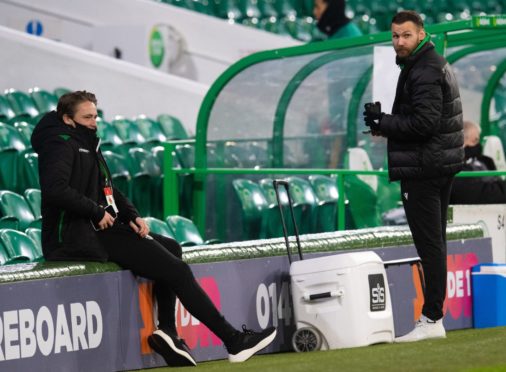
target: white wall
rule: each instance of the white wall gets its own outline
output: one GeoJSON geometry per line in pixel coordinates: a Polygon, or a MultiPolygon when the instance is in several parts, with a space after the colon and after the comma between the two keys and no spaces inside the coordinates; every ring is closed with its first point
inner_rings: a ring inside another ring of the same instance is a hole
{"type": "Polygon", "coordinates": [[[99,107],[103,109],[107,120],[118,114],[128,117],[144,114],[152,118],[161,113],[169,113],[181,119],[187,129],[194,133],[198,110],[205,94],[208,89],[207,85],[160,72],[54,41],[33,36],[0,26],[0,65],[2,69],[0,76],[0,93],[9,88],[27,91],[30,87],[38,86],[43,89],[51,90],[60,86],[78,90],[83,89],[95,92],[99,101],[99,107]]]}
{"type": "Polygon", "coordinates": [[[23,31],[31,20],[39,20],[43,26],[43,36],[88,49],[92,49],[94,35],[97,29],[107,26],[144,26],[150,28],[158,24],[168,25],[182,36],[184,51],[181,58],[176,65],[171,68],[171,73],[198,81],[210,84],[230,65],[245,56],[257,51],[299,45],[298,41],[270,33],[239,25],[232,25],[219,19],[165,4],[160,4],[152,0],[36,0],[0,0],[0,24],[23,31]]]}

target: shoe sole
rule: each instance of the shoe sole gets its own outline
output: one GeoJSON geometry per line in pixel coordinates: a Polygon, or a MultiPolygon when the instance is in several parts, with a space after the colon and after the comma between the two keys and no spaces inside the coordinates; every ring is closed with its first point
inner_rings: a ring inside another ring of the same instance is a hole
{"type": "Polygon", "coordinates": [[[163,332],[157,330],[152,335],[148,337],[148,343],[153,350],[162,356],[168,365],[173,366],[195,366],[198,364],[196,362],[190,354],[184,350],[177,348],[172,339],[163,332]],[[173,353],[168,354],[166,349],[162,345],[164,344],[169,346],[172,352],[173,353]]]}
{"type": "Polygon", "coordinates": [[[274,339],[277,333],[276,328],[270,335],[263,339],[256,345],[248,349],[242,351],[234,355],[230,353],[228,358],[231,363],[236,363],[243,362],[247,360],[256,353],[261,350],[268,346],[274,339]]]}
{"type": "Polygon", "coordinates": [[[394,339],[394,343],[402,343],[415,342],[433,339],[437,339],[446,338],[446,335],[442,335],[438,336],[434,336],[416,339],[402,339],[402,337],[401,337],[394,339]]]}

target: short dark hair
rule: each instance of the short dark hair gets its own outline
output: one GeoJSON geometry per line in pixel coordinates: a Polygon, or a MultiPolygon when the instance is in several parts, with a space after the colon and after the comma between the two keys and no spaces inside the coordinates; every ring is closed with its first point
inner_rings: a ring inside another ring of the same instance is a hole
{"type": "Polygon", "coordinates": [[[409,21],[413,22],[418,28],[424,28],[424,24],[422,19],[420,15],[416,12],[411,10],[405,10],[398,12],[392,19],[392,24],[398,24],[396,25],[402,24],[409,21]]]}
{"type": "Polygon", "coordinates": [[[74,92],[70,92],[63,95],[60,98],[57,105],[57,115],[60,120],[63,120],[63,117],[65,114],[72,118],[74,117],[77,107],[80,103],[89,101],[97,105],[97,100],[94,94],[90,92],[84,91],[76,91],[74,92]]]}

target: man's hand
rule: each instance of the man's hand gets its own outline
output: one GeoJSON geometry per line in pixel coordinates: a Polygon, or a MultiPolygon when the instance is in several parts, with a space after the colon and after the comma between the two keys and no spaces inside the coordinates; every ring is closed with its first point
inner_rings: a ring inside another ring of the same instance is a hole
{"type": "Polygon", "coordinates": [[[365,111],[363,113],[365,125],[369,127],[373,135],[379,135],[381,132],[380,122],[384,114],[381,111],[381,102],[375,102],[373,103],[366,103],[364,106],[365,111]]]}
{"type": "Polygon", "coordinates": [[[106,210],[104,216],[100,221],[98,224],[100,231],[113,226],[115,219],[114,217],[110,215],[106,210]]]}
{"type": "Polygon", "coordinates": [[[134,221],[130,221],[129,225],[139,236],[143,238],[147,236],[150,232],[149,228],[143,219],[139,217],[137,217],[134,221]]]}

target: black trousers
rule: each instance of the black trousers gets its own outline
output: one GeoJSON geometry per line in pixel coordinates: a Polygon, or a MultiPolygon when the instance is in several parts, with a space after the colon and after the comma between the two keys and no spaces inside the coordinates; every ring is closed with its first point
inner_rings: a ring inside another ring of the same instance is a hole
{"type": "Polygon", "coordinates": [[[425,287],[422,313],[427,317],[433,320],[440,320],[443,316],[443,306],[446,294],[447,272],[446,221],[453,177],[442,177],[428,180],[401,180],[401,195],[407,219],[413,238],[416,249],[421,260],[424,276],[425,287]]]}
{"type": "Polygon", "coordinates": [[[113,227],[102,231],[98,234],[101,242],[106,249],[109,256],[109,261],[116,263],[125,269],[129,269],[135,274],[154,281],[154,293],[157,299],[159,328],[175,331],[175,303],[176,295],[187,310],[226,343],[237,331],[228,323],[196,281],[190,268],[182,259],[182,250],[179,244],[174,240],[157,234],[151,233],[153,240],[141,238],[128,226],[117,222],[113,227]]]}

